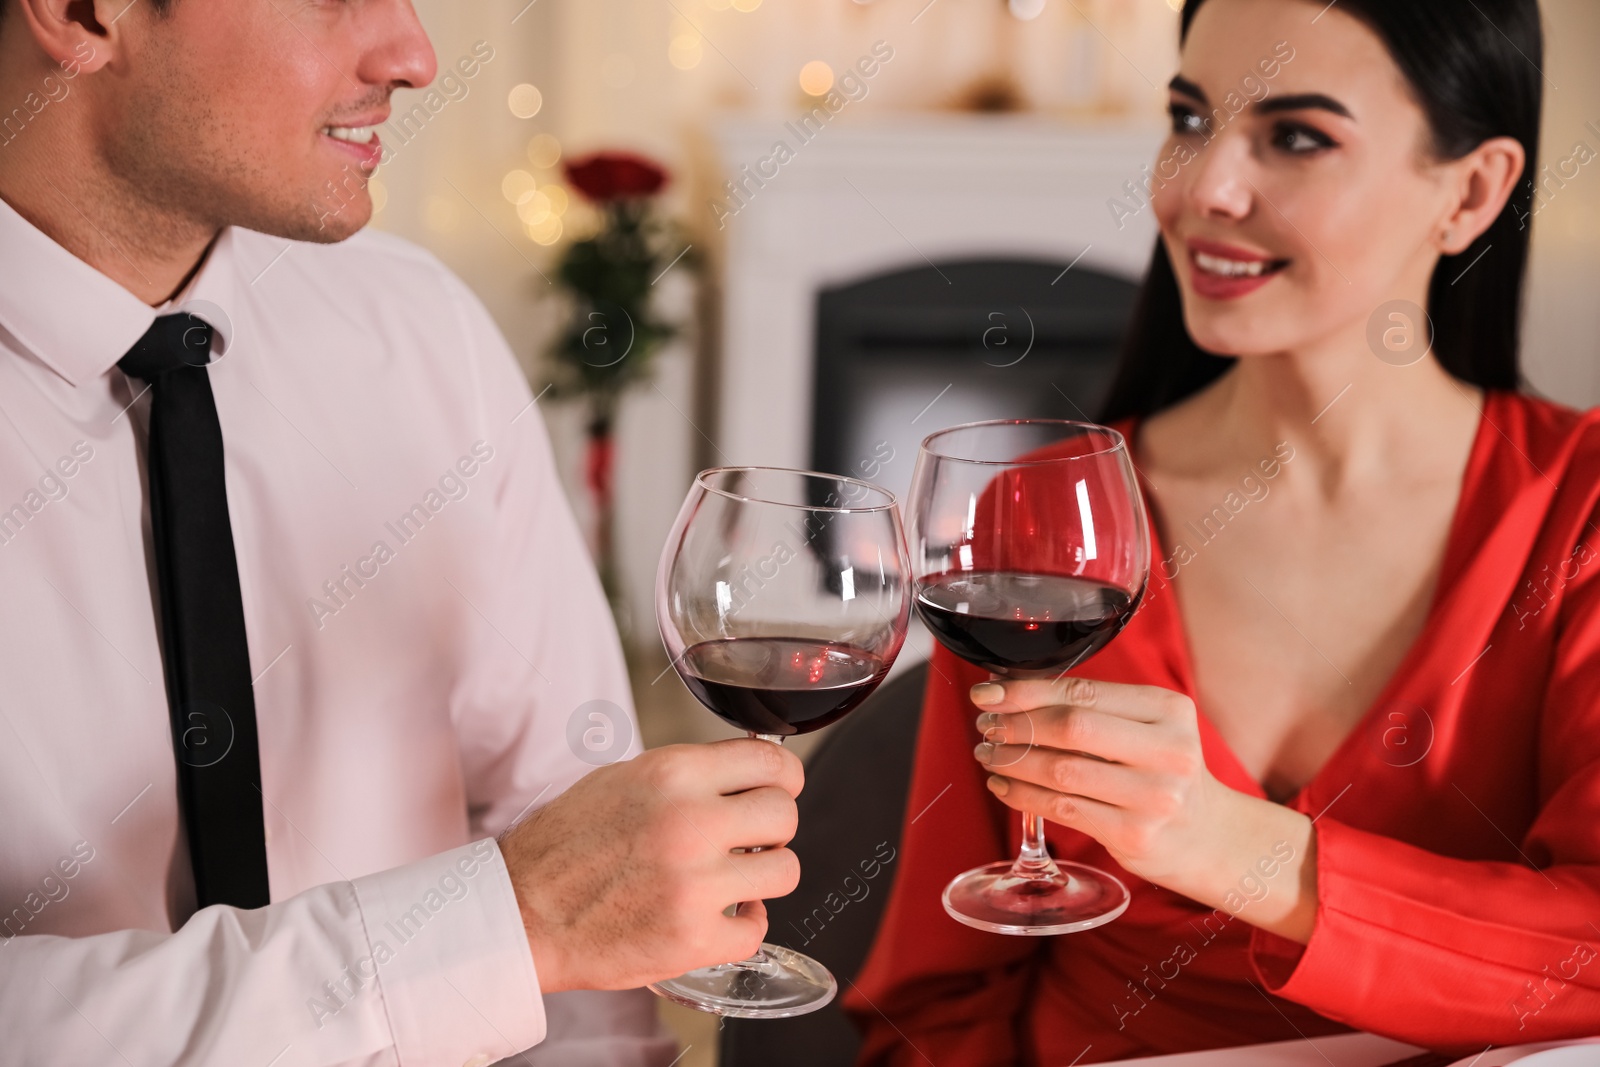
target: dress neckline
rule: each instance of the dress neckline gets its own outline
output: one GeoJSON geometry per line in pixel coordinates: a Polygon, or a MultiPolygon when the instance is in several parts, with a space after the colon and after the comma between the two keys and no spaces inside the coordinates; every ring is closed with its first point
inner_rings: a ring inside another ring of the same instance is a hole
{"type": "MultiPolygon", "coordinates": [[[[1480,488],[1492,451],[1492,428],[1498,424],[1489,410],[1503,401],[1498,390],[1484,390],[1484,400],[1446,536],[1440,571],[1421,627],[1394,670],[1334,750],[1307,781],[1279,804],[1305,812],[1312,794],[1333,769],[1346,762],[1363,737],[1368,736],[1379,710],[1396,702],[1397,692],[1414,672],[1432,645],[1442,606],[1456,582],[1465,560],[1467,518],[1480,488]]],[[[1197,690],[1192,650],[1179,605],[1176,582],[1166,582],[1166,603],[1158,609],[1168,630],[1170,645],[1176,652],[1178,674],[1187,695],[1194,701],[1204,748],[1208,754],[1220,754],[1228,763],[1235,788],[1246,782],[1252,794],[1271,801],[1261,782],[1250,772],[1206,712],[1197,690]]],[[[1148,500],[1152,490],[1138,463],[1137,440],[1144,418],[1136,416],[1129,419],[1124,434],[1148,500]]],[[[1152,560],[1167,558],[1153,508],[1147,508],[1152,560]]]]}

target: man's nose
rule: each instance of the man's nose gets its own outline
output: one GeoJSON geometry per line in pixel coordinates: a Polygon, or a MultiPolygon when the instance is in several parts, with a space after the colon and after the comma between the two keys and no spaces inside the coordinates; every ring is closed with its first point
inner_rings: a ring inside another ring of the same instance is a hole
{"type": "Polygon", "coordinates": [[[360,80],[365,84],[419,88],[431,83],[437,71],[437,60],[432,46],[410,0],[382,0],[363,6],[361,17],[370,21],[367,45],[358,70],[360,80]]]}

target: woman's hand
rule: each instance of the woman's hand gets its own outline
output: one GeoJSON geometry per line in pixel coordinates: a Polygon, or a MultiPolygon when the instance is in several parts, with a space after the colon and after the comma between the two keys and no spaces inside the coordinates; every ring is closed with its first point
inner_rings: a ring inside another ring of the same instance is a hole
{"type": "Polygon", "coordinates": [[[1245,899],[1238,885],[1266,885],[1261,898],[1250,900],[1246,920],[1304,942],[1309,936],[1315,908],[1315,881],[1310,820],[1301,813],[1222,785],[1205,765],[1194,703],[1185,695],[1157,687],[1064,677],[983,683],[972,687],[971,698],[983,711],[976,723],[984,738],[974,755],[991,773],[987,786],[1008,806],[1083,832],[1098,840],[1125,869],[1151,882],[1220,908],[1245,899]],[[1274,873],[1262,883],[1263,858],[1274,873]],[[1255,906],[1279,889],[1269,906],[1255,906]]]}
{"type": "Polygon", "coordinates": [[[1093,681],[1078,677],[982,683],[971,690],[972,701],[984,710],[976,725],[984,737],[974,754],[991,772],[988,788],[1009,806],[1082,831],[1099,840],[1126,869],[1158,884],[1171,872],[1192,869],[1223,788],[1204,764],[1194,703],[1181,693],[1155,687],[1093,681]]]}

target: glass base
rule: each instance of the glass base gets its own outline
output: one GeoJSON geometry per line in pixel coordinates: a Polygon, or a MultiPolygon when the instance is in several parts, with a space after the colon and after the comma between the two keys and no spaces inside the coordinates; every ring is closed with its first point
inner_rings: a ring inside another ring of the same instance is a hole
{"type": "Polygon", "coordinates": [[[717,1015],[740,1018],[785,1018],[806,1014],[826,1006],[836,996],[837,984],[831,972],[808,956],[780,946],[764,943],[756,956],[749,960],[701,968],[647,987],[655,994],[687,1007],[717,1015]]]}
{"type": "Polygon", "coordinates": [[[1124,912],[1132,899],[1128,889],[1117,877],[1096,868],[1069,862],[1054,862],[1049,869],[1023,875],[1012,862],[999,862],[968,871],[951,881],[941,896],[946,910],[954,919],[974,928],[1002,934],[1042,936],[1084,931],[1112,921],[1124,912]]]}

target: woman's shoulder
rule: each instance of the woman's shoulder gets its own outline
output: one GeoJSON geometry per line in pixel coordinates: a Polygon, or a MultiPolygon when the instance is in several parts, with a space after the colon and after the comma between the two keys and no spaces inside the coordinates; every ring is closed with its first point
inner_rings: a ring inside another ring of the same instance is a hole
{"type": "Polygon", "coordinates": [[[1539,471],[1551,466],[1600,476],[1600,409],[1581,410],[1524,391],[1490,390],[1485,395],[1484,418],[1492,425],[1503,446],[1512,447],[1539,471]]]}
{"type": "Polygon", "coordinates": [[[1569,433],[1594,414],[1529,392],[1498,389],[1490,389],[1485,394],[1487,406],[1511,417],[1524,420],[1532,431],[1561,435],[1569,433]]]}
{"type": "Polygon", "coordinates": [[[1563,547],[1590,536],[1592,523],[1600,516],[1600,409],[1581,410],[1523,392],[1491,391],[1485,395],[1484,420],[1488,449],[1482,461],[1483,484],[1499,513],[1510,515],[1516,500],[1522,497],[1539,515],[1544,537],[1563,547]]]}

